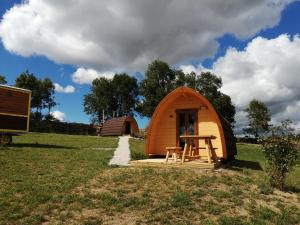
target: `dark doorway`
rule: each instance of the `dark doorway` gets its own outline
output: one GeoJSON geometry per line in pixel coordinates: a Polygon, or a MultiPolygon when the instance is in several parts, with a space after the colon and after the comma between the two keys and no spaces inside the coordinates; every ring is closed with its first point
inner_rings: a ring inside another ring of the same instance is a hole
{"type": "Polygon", "coordinates": [[[179,136],[184,135],[196,135],[198,134],[197,123],[198,118],[197,117],[197,110],[178,110],[177,113],[177,138],[176,136],[177,141],[177,145],[183,148],[184,144],[184,141],[179,138],[179,136]]]}
{"type": "Polygon", "coordinates": [[[125,124],[125,134],[130,135],[131,133],[131,123],[126,121],[125,124]]]}

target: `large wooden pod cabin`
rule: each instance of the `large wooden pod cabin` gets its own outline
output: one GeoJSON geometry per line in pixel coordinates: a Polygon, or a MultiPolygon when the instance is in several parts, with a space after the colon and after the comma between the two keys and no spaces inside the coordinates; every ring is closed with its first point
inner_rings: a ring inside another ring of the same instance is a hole
{"type": "Polygon", "coordinates": [[[11,136],[17,133],[25,132],[29,132],[30,111],[31,91],[19,88],[11,87],[3,85],[0,85],[0,143],[11,143],[11,136]]]}
{"type": "Polygon", "coordinates": [[[136,121],[133,117],[129,116],[122,116],[124,117],[119,117],[110,119],[105,122],[102,127],[100,135],[103,136],[114,136],[129,135],[134,136],[134,134],[138,133],[139,130],[138,125],[136,121]]]}
{"type": "MultiPolygon", "coordinates": [[[[236,154],[236,142],[230,125],[218,115],[211,103],[203,96],[193,89],[186,87],[179,87],[170,93],[160,102],[152,116],[148,131],[145,152],[147,156],[159,156],[166,155],[166,147],[174,146],[181,147],[183,146],[183,141],[178,137],[181,135],[212,135],[216,137],[212,141],[213,147],[218,158],[225,160],[232,160],[236,154]]],[[[200,156],[207,157],[207,151],[199,151],[200,156]]],[[[197,143],[200,147],[205,145],[204,140],[199,140],[199,143],[197,143]]]]}

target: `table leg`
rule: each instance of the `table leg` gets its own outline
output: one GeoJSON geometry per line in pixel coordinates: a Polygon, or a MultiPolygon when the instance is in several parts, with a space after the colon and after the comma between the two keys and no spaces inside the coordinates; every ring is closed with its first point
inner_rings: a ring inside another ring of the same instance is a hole
{"type": "Polygon", "coordinates": [[[192,156],[192,150],[193,146],[190,142],[189,149],[189,162],[191,160],[192,156]]]}
{"type": "Polygon", "coordinates": [[[185,159],[185,157],[188,146],[187,142],[185,142],[184,149],[182,157],[182,163],[184,163],[185,159]]]}
{"type": "Polygon", "coordinates": [[[166,158],[166,162],[168,162],[169,156],[170,151],[168,149],[167,151],[166,158]]]}
{"type": "Polygon", "coordinates": [[[206,149],[208,157],[208,162],[211,164],[212,163],[211,158],[210,150],[208,141],[206,138],[205,141],[206,149]]]}
{"type": "Polygon", "coordinates": [[[212,156],[212,159],[214,163],[217,163],[218,162],[218,158],[214,148],[213,147],[212,142],[213,141],[209,140],[209,145],[212,156]]]}

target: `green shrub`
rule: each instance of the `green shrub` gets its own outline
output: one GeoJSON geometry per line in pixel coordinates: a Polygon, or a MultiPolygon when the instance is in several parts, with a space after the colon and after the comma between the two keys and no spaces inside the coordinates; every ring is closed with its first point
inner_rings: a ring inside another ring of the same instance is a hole
{"type": "Polygon", "coordinates": [[[291,128],[291,121],[284,121],[281,125],[272,129],[271,135],[266,137],[260,140],[267,162],[267,171],[270,177],[270,181],[271,185],[280,189],[283,190],[285,179],[287,175],[297,163],[298,151],[296,143],[296,137],[291,128]]]}

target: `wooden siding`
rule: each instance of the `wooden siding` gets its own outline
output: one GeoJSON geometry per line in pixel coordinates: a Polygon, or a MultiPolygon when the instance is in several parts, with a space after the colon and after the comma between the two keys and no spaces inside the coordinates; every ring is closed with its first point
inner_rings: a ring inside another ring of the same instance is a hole
{"type": "Polygon", "coordinates": [[[113,118],[106,121],[103,125],[101,132],[101,136],[119,136],[124,134],[125,132],[125,126],[126,122],[130,122],[131,124],[131,133],[137,133],[138,131],[138,127],[137,123],[133,117],[127,116],[122,116],[124,117],[113,118]]]}
{"type": "MultiPolygon", "coordinates": [[[[220,134],[220,131],[217,122],[211,113],[208,109],[202,109],[198,112],[199,122],[199,135],[212,135],[216,137],[216,139],[212,139],[212,142],[213,148],[216,148],[215,151],[218,157],[223,157],[223,152],[220,134]]],[[[205,145],[204,140],[199,140],[199,146],[201,147],[205,147],[205,145]]],[[[205,150],[201,150],[203,151],[200,151],[200,156],[207,156],[207,152],[205,150]]]]}
{"type": "Polygon", "coordinates": [[[27,116],[28,112],[29,97],[29,93],[23,92],[17,90],[1,88],[0,86],[0,113],[7,114],[11,114],[27,116]]]}
{"type": "Polygon", "coordinates": [[[24,132],[29,131],[30,110],[31,92],[32,91],[12,87],[0,85],[0,132],[24,132]]]}
{"type": "MultiPolygon", "coordinates": [[[[220,133],[216,122],[213,118],[209,110],[203,107],[200,111],[200,106],[206,106],[205,104],[195,97],[186,95],[187,96],[182,95],[174,99],[168,105],[165,110],[160,112],[160,115],[153,128],[151,138],[149,141],[153,144],[151,146],[151,154],[158,155],[166,155],[166,150],[164,149],[168,146],[176,146],[176,110],[183,109],[191,109],[198,108],[198,135],[213,135],[217,137],[216,139],[212,140],[213,147],[216,148],[216,152],[218,157],[222,157],[222,146],[220,137],[220,133]]],[[[204,141],[200,139],[199,144],[200,147],[204,147],[204,141]]],[[[207,155],[205,151],[200,151],[202,156],[206,156],[207,155]]]]}
{"type": "MultiPolygon", "coordinates": [[[[145,152],[149,155],[166,155],[166,146],[176,146],[176,111],[184,109],[198,109],[198,135],[212,135],[217,138],[212,140],[212,144],[218,157],[228,159],[232,159],[236,153],[235,140],[231,128],[227,129],[227,127],[223,130],[223,122],[207,99],[206,99],[197,92],[187,87],[179,87],[163,99],[157,107],[151,119],[147,140],[145,152]]],[[[199,147],[204,147],[204,140],[199,140],[199,147]]],[[[207,156],[206,151],[200,151],[200,156],[207,156]]]]}

